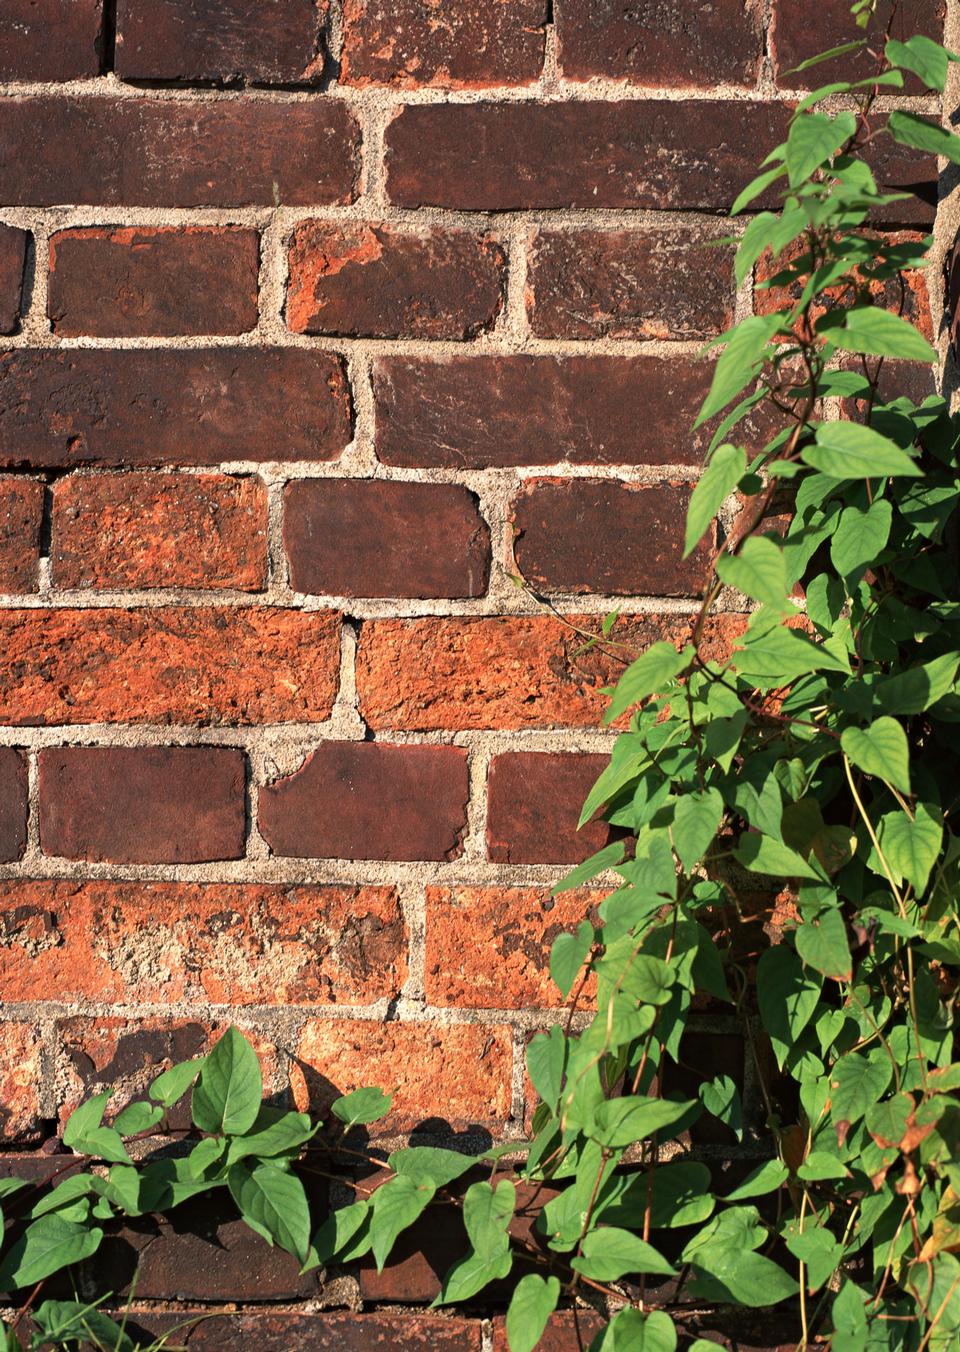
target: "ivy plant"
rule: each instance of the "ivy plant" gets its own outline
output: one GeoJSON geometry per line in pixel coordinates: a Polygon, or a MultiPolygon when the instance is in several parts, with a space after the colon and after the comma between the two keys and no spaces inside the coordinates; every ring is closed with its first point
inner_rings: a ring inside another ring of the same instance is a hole
{"type": "MultiPolygon", "coordinates": [[[[628,666],[610,695],[607,721],[621,729],[610,760],[584,805],[583,823],[601,814],[619,838],[572,871],[556,891],[613,877],[599,911],[553,943],[550,972],[569,1006],[564,1020],[530,1040],[526,1067],[538,1098],[529,1136],[478,1155],[415,1145],[389,1155],[385,1182],[363,1183],[364,1151],[331,1154],[358,1162],[353,1201],[313,1220],[297,1162],[318,1148],[308,1116],[265,1106],[254,1049],[232,1028],[207,1057],[164,1072],[148,1094],[104,1125],[108,1093],[85,1102],[66,1123],[64,1145],[75,1152],[52,1189],[12,1180],[0,1186],[10,1217],[0,1263],[0,1291],[32,1290],[65,1265],[94,1256],[107,1225],[225,1188],[252,1229],[309,1268],[371,1256],[382,1269],[398,1237],[439,1201],[461,1208],[469,1246],[445,1275],[436,1305],[483,1301],[491,1282],[510,1292],[505,1325],[510,1352],[534,1352],[555,1309],[586,1302],[605,1316],[590,1352],[672,1352],[703,1305],[778,1309],[804,1349],[814,1340],[835,1352],[943,1352],[960,1347],[960,1106],[955,1013],[960,956],[960,682],[960,593],[957,544],[960,424],[942,397],[906,394],[910,370],[930,371],[938,355],[902,312],[906,272],[923,267],[931,241],[909,243],[878,228],[905,195],[883,191],[870,167],[873,142],[886,139],[960,162],[960,138],[913,112],[876,113],[877,96],[913,80],[942,93],[952,54],[926,37],[886,38],[870,79],[826,84],[799,101],[786,135],[732,209],[758,208],[735,238],[739,282],[762,263],[764,304],[708,347],[720,351],[699,423],[720,419],[686,519],[687,554],[716,529],[720,543],[686,643],[656,643],[628,666]],[[719,1012],[740,1027],[765,1111],[753,1121],[729,1073],[690,1075],[684,1051],[699,1010],[719,1012]],[[699,1159],[688,1132],[697,1122],[721,1126],[752,1150],[752,1167],[734,1174],[699,1159]],[[135,1162],[127,1146],[170,1133],[165,1113],[189,1092],[193,1125],[180,1152],[135,1162]],[[707,624],[721,599],[746,598],[729,654],[718,658],[707,624]],[[729,535],[712,523],[734,492],[743,506],[729,535]],[[750,428],[779,427],[758,450],[750,428]]],[[[343,1129],[379,1119],[391,1104],[378,1089],[361,1089],[332,1105],[343,1129]]],[[[879,1],[856,0],[854,18],[865,26],[879,1]]],[[[41,1325],[72,1314],[38,1306],[41,1325]]],[[[863,37],[801,67],[866,45],[863,37]]]]}

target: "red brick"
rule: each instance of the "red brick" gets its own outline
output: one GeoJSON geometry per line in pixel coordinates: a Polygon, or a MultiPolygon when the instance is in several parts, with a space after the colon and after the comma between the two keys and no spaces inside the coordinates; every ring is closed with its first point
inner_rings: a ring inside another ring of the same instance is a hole
{"type": "Polygon", "coordinates": [[[642,85],[674,87],[713,87],[719,83],[753,85],[758,77],[763,53],[762,4],[757,0],[707,0],[694,6],[678,3],[637,5],[630,0],[557,0],[556,8],[561,70],[568,79],[585,80],[595,77],[629,80],[642,85]]]}
{"type": "Polygon", "coordinates": [[[341,596],[468,597],[483,596],[490,578],[490,532],[479,512],[476,497],[460,485],[404,483],[381,480],[294,480],[285,491],[284,541],[291,568],[291,585],[298,591],[341,596]]]}
{"type": "MultiPolygon", "coordinates": [[[[552,1315],[537,1347],[538,1352],[580,1352],[584,1348],[592,1345],[592,1341],[607,1324],[608,1320],[589,1310],[578,1309],[566,1311],[552,1315]]],[[[504,1317],[494,1319],[493,1352],[509,1352],[504,1317]]]]}
{"type": "Polygon", "coordinates": [[[40,751],[40,843],[45,853],[73,859],[122,863],[185,863],[240,858],[244,853],[246,761],[242,751],[218,747],[70,747],[40,751]]]}
{"type": "Polygon", "coordinates": [[[455,339],[470,338],[492,326],[502,305],[506,263],[505,254],[493,234],[431,226],[401,228],[375,223],[313,222],[298,226],[291,243],[287,323],[293,331],[335,335],[455,339]]]}
{"type": "MultiPolygon", "coordinates": [[[[132,1310],[125,1327],[133,1337],[142,1329],[155,1337],[172,1336],[175,1343],[194,1319],[199,1321],[189,1336],[191,1352],[235,1352],[239,1347],[257,1352],[290,1352],[294,1348],[309,1352],[415,1352],[480,1352],[482,1344],[482,1321],[419,1312],[401,1313],[335,1313],[275,1312],[269,1309],[232,1313],[218,1313],[210,1319],[208,1306],[171,1315],[158,1315],[152,1310],[132,1310]]],[[[261,1291],[255,1291],[253,1299],[265,1299],[261,1291]]],[[[160,1298],[169,1297],[169,1292],[160,1292],[160,1298]]],[[[276,1255],[276,1249],[263,1252],[276,1255]]]]}
{"type": "Polygon", "coordinates": [[[514,550],[518,571],[537,591],[561,593],[599,593],[625,595],[699,596],[709,578],[715,542],[712,525],[698,549],[686,560],[682,559],[685,517],[691,490],[690,483],[649,485],[577,478],[527,480],[513,506],[514,550]]]}
{"type": "MultiPolygon", "coordinates": [[[[377,453],[384,463],[406,467],[435,466],[476,469],[502,465],[549,466],[565,460],[575,464],[700,464],[711,439],[712,427],[689,430],[711,383],[711,364],[677,357],[587,355],[569,357],[514,355],[435,359],[408,356],[379,358],[374,363],[377,453]]],[[[757,430],[747,423],[743,435],[753,437],[757,430]]]]}
{"type": "Polygon", "coordinates": [[[34,480],[10,476],[0,478],[0,592],[13,593],[32,593],[38,590],[39,547],[44,495],[43,485],[34,480]]]}
{"type": "Polygon", "coordinates": [[[20,726],[120,722],[199,724],[322,721],[329,716],[336,695],[339,665],[339,618],[331,613],[274,609],[185,607],[132,609],[113,608],[0,610],[0,721],[20,726]]]}
{"type": "MultiPolygon", "coordinates": [[[[807,0],[774,0],[771,42],[778,84],[787,87],[814,87],[838,80],[850,80],[871,75],[876,68],[876,58],[867,51],[849,53],[796,75],[786,73],[802,62],[831,48],[867,36],[874,53],[881,46],[889,17],[889,7],[882,5],[866,34],[857,28],[846,0],[825,0],[817,6],[816,23],[811,23],[807,0]]],[[[891,36],[903,40],[919,32],[942,42],[945,0],[900,0],[895,16],[891,36]]],[[[910,84],[908,92],[919,92],[920,84],[910,84]]]]}
{"type": "Polygon", "coordinates": [[[345,203],[354,198],[358,165],[359,129],[352,114],[342,100],[268,101],[240,99],[189,101],[150,98],[67,97],[32,96],[5,99],[0,106],[0,201],[12,205],[197,206],[294,206],[345,203]]]}
{"type": "Polygon", "coordinates": [[[24,274],[28,236],[24,230],[0,224],[0,334],[11,334],[17,331],[20,320],[24,274]]]}
{"type": "Polygon", "coordinates": [[[21,858],[25,850],[28,812],[28,781],[26,757],[23,752],[10,747],[0,747],[0,863],[12,862],[21,858]]]}
{"type": "Polygon", "coordinates": [[[784,137],[786,112],[772,105],[753,102],[703,100],[684,104],[681,117],[676,102],[652,99],[631,101],[428,105],[407,106],[386,129],[388,196],[399,205],[485,210],[563,207],[673,209],[717,209],[729,206],[734,196],[755,174],[756,163],[784,137]]]}
{"type": "Polygon", "coordinates": [[[27,1022],[5,1021],[0,1024],[0,1100],[3,1110],[0,1114],[0,1142],[6,1145],[40,1140],[42,1128],[39,1091],[42,1081],[41,1057],[42,1051],[40,1032],[27,1022]]]}
{"type": "Polygon", "coordinates": [[[394,746],[362,742],[323,742],[297,772],[260,790],[259,828],[274,854],[283,856],[354,859],[410,860],[450,860],[461,854],[468,790],[466,751],[456,747],[410,745],[394,746]]]}
{"type": "Polygon", "coordinates": [[[490,86],[528,84],[537,79],[542,68],[547,7],[545,0],[447,0],[441,11],[415,0],[347,0],[344,9],[344,41],[340,81],[357,86],[390,85],[400,88],[481,88],[490,86]]]}
{"type": "Polygon", "coordinates": [[[549,338],[708,338],[729,326],[733,319],[734,282],[732,249],[710,246],[687,229],[664,227],[644,230],[573,230],[539,229],[532,234],[527,286],[527,310],[533,334],[549,338]]]}
{"type": "Polygon", "coordinates": [[[577,828],[583,804],[592,786],[609,763],[608,755],[521,752],[496,755],[491,762],[488,781],[487,856],[495,862],[577,864],[606,845],[610,839],[610,829],[603,821],[593,821],[578,832],[577,828]]]}
{"type": "Polygon", "coordinates": [[[397,893],[388,887],[295,886],[87,881],[0,881],[0,984],[8,1001],[88,1000],[169,1004],[185,1001],[230,1005],[269,1005],[366,1004],[398,995],[407,973],[407,933],[397,893]]]}
{"type": "Polygon", "coordinates": [[[5,0],[2,26],[0,26],[0,79],[12,81],[62,81],[96,76],[100,73],[101,49],[102,0],[5,0]]]}
{"type": "Polygon", "coordinates": [[[312,83],[321,77],[324,61],[322,30],[329,9],[325,0],[180,0],[117,0],[115,68],[122,79],[248,81],[266,84],[312,83]]]}
{"type": "Polygon", "coordinates": [[[255,327],[258,320],[259,237],[256,231],[236,228],[196,227],[94,227],[57,232],[50,238],[47,312],[53,331],[63,336],[85,335],[111,337],[240,334],[255,327]]]}
{"type": "MultiPolygon", "coordinates": [[[[656,640],[687,641],[692,620],[690,616],[635,616],[614,630],[611,640],[627,645],[612,652],[606,644],[585,652],[583,635],[552,617],[539,615],[487,618],[435,618],[367,621],[362,627],[358,654],[357,679],[362,717],[375,729],[440,730],[545,728],[551,726],[596,727],[609,703],[601,688],[615,680],[629,660],[656,640]]],[[[728,652],[732,638],[744,628],[742,616],[717,616],[706,629],[713,653],[728,652]]],[[[571,616],[573,624],[599,635],[599,616],[571,616]]]]}
{"type": "Polygon", "coordinates": [[[299,1107],[324,1116],[334,1096],[367,1085],[377,1085],[396,1093],[390,1117],[370,1129],[374,1132],[409,1130],[427,1119],[442,1119],[455,1128],[503,1123],[510,1115],[512,1058],[511,1029],[502,1026],[484,1025],[314,1020],[309,1020],[302,1031],[293,1072],[294,1093],[299,1107]]]}
{"type": "Polygon", "coordinates": [[[261,591],[267,582],[267,504],[265,487],[258,478],[205,474],[164,474],[134,471],[120,475],[72,475],[58,481],[53,488],[51,567],[55,587],[61,588],[128,589],[149,588],[220,588],[261,591]]]}
{"type": "Polygon", "coordinates": [[[15,350],[0,354],[0,466],[76,467],[88,464],[134,466],[171,464],[210,465],[226,460],[282,461],[335,458],[350,440],[350,409],[342,361],[322,351],[217,348],[178,350],[15,350]]]}
{"type": "Polygon", "coordinates": [[[557,1007],[563,1001],[548,972],[551,943],[559,933],[576,928],[606,894],[576,890],[551,899],[548,890],[535,888],[431,887],[427,888],[425,991],[428,1003],[463,1008],[520,1009],[557,1007]]]}

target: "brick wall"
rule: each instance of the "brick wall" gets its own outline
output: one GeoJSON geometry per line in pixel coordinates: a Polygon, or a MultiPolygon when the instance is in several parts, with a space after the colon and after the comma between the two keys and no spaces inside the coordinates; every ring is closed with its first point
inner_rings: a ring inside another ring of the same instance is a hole
{"type": "MultiPolygon", "coordinates": [[[[592,904],[591,894],[548,898],[559,871],[603,843],[601,827],[573,834],[580,803],[611,741],[598,727],[616,656],[582,640],[614,606],[624,615],[612,637],[634,647],[686,632],[707,554],[680,562],[680,523],[710,432],[688,430],[710,375],[697,347],[753,305],[749,287],[736,291],[722,212],[782,131],[798,61],[842,38],[849,0],[784,0],[715,0],[648,5],[600,0],[4,0],[0,32],[0,591],[0,914],[2,1142],[8,1148],[37,1147],[81,1093],[118,1080],[136,1090],[148,1059],[195,1054],[231,1018],[255,1035],[274,1081],[319,1111],[332,1091],[371,1081],[399,1086],[394,1125],[518,1134],[527,1111],[522,1048],[556,1003],[545,968],[551,938],[592,904]]],[[[893,151],[876,160],[883,181],[915,189],[884,226],[922,232],[934,220],[937,164],[893,151]]],[[[905,29],[941,30],[940,0],[904,0],[905,29]]],[[[368,1288],[368,1299],[419,1298],[412,1276],[368,1288]]],[[[732,596],[712,631],[721,648],[741,622],[732,596]]],[[[449,1324],[450,1347],[480,1347],[476,1326],[449,1324]]],[[[911,314],[932,325],[926,283],[915,280],[911,314]]]]}

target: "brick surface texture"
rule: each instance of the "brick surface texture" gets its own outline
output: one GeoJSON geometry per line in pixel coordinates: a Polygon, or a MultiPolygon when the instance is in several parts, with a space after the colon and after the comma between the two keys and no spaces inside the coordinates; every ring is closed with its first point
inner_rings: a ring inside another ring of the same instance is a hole
{"type": "MultiPolygon", "coordinates": [[[[83,1095],[117,1082],[120,1102],[142,1091],[154,1063],[201,1054],[233,1019],[255,1040],[271,1093],[322,1114],[336,1094],[374,1082],[396,1091],[395,1112],[373,1137],[423,1131],[426,1144],[518,1136],[530,1114],[522,1050],[559,1007],[548,964],[552,938],[597,910],[603,891],[550,892],[562,873],[615,838],[602,822],[577,827],[582,802],[610,754],[604,688],[653,641],[686,642],[718,538],[682,559],[683,514],[716,424],[690,430],[711,376],[697,350],[734,320],[781,299],[735,279],[724,211],[783,133],[797,92],[837,77],[837,62],[794,77],[791,67],[849,35],[844,1],[760,0],[2,0],[0,27],[0,1146],[29,1170],[46,1168],[42,1145],[83,1095]]],[[[119,1299],[138,1265],[136,1331],[163,1337],[193,1308],[231,1307],[190,1332],[190,1348],[507,1350],[501,1310],[488,1322],[422,1310],[464,1234],[453,1209],[445,1222],[339,1297],[222,1212],[153,1233],[134,1225],[105,1252],[119,1299]]],[[[939,194],[935,161],[875,144],[877,177],[910,193],[875,224],[896,243],[928,232],[939,194]]],[[[877,297],[935,338],[938,281],[932,269],[877,297]]],[[[743,1046],[707,1023],[685,1049],[685,1061],[743,1077],[743,1046]]],[[[902,0],[894,34],[942,33],[947,0],[902,0]]],[[[734,596],[704,630],[714,654],[735,647],[747,617],[734,596]]],[[[582,1345],[569,1314],[552,1319],[542,1346],[559,1351],[582,1345]]],[[[743,423],[745,445],[762,446],[771,424],[762,415],[743,423]]],[[[931,112],[913,86],[888,102],[931,112]]],[[[759,259],[754,283],[774,275],[777,259],[759,259]]]]}

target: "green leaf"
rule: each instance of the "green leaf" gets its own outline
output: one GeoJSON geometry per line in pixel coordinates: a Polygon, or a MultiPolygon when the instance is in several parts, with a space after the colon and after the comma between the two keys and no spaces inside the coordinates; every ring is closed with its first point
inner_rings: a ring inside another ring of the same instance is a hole
{"type": "Polygon", "coordinates": [[[878,681],[874,689],[876,700],[886,712],[908,715],[923,712],[949,692],[954,684],[960,660],[956,653],[947,653],[928,662],[878,681]]]}
{"type": "Polygon", "coordinates": [[[803,961],[825,976],[848,982],[852,977],[852,966],[845,924],[838,908],[829,907],[814,918],[804,920],[795,933],[797,951],[803,961]]]}
{"type": "Polygon", "coordinates": [[[783,611],[786,607],[789,593],[786,564],[782,547],[766,536],[751,536],[746,539],[737,554],[723,554],[717,562],[717,574],[723,582],[754,599],[783,611]]]}
{"type": "Polygon", "coordinates": [[[595,1110],[594,1122],[589,1135],[609,1149],[629,1146],[681,1120],[692,1110],[699,1110],[699,1104],[693,1100],[678,1101],[630,1096],[602,1101],[595,1110]]]}
{"type": "Polygon", "coordinates": [[[732,1078],[726,1075],[722,1075],[700,1086],[699,1095],[706,1110],[730,1128],[736,1136],[738,1141],[742,1139],[743,1131],[743,1120],[742,1107],[738,1090],[732,1078]]]}
{"type": "Polygon", "coordinates": [[[805,972],[797,956],[784,944],[763,951],[759,961],[757,971],[757,994],[761,1015],[778,1063],[781,1069],[789,1052],[810,1020],[819,1001],[821,982],[805,972]]]}
{"type": "Polygon", "coordinates": [[[235,1026],[230,1026],[206,1058],[192,1096],[192,1115],[194,1124],[198,1129],[214,1134],[241,1135],[253,1125],[261,1106],[263,1085],[259,1062],[251,1045],[235,1026]]]}
{"type": "Polygon", "coordinates": [[[793,877],[822,881],[821,874],[814,870],[802,856],[778,840],[755,832],[741,834],[738,846],[733,851],[734,859],[749,871],[779,877],[793,877]]]}
{"type": "Polygon", "coordinates": [[[906,735],[901,725],[892,717],[882,716],[865,728],[849,727],[841,734],[841,747],[850,762],[869,776],[880,778],[905,794],[911,793],[910,781],[909,750],[906,735]]]}
{"type": "Polygon", "coordinates": [[[867,1317],[865,1307],[866,1297],[851,1281],[845,1280],[833,1302],[831,1315],[834,1331],[831,1346],[834,1352],[864,1352],[867,1345],[867,1317]]]}
{"type": "Polygon", "coordinates": [[[751,316],[722,336],[726,344],[716,364],[710,391],[701,408],[694,426],[698,427],[718,413],[740,393],[754,378],[767,354],[768,344],[781,325],[781,316],[751,316]]]}
{"type": "Polygon", "coordinates": [[[0,1291],[8,1292],[36,1283],[69,1265],[89,1258],[96,1252],[103,1237],[102,1228],[76,1224],[53,1213],[41,1217],[31,1224],[5,1255],[0,1268],[0,1291]]]}
{"type": "Polygon", "coordinates": [[[570,871],[551,891],[554,896],[581,886],[593,878],[618,864],[623,860],[625,849],[622,842],[614,841],[594,854],[570,871]]]}
{"type": "Polygon", "coordinates": [[[552,946],[550,958],[550,974],[565,1000],[568,996],[595,941],[595,934],[593,926],[589,921],[582,921],[575,934],[561,933],[555,940],[552,946]]]}
{"type": "Polygon", "coordinates": [[[76,1301],[45,1300],[33,1314],[33,1320],[46,1342],[58,1346],[76,1342],[86,1345],[95,1341],[96,1347],[114,1352],[139,1352],[138,1348],[122,1328],[93,1305],[76,1301]]]}
{"type": "Polygon", "coordinates": [[[747,469],[746,452],[741,448],[725,443],[718,447],[694,488],[687,510],[684,559],[692,553],[721,506],[734,489],[747,469]]]}
{"type": "Polygon", "coordinates": [[[469,1155],[439,1147],[410,1147],[395,1152],[388,1157],[388,1164],[397,1173],[408,1177],[417,1183],[430,1183],[435,1188],[441,1188],[460,1177],[478,1162],[481,1156],[469,1155]]]}
{"type": "Polygon", "coordinates": [[[513,1183],[505,1179],[499,1182],[495,1188],[486,1181],[474,1183],[468,1188],[464,1198],[464,1221],[470,1241],[476,1253],[483,1258],[495,1258],[508,1244],[507,1228],[513,1216],[516,1203],[516,1191],[513,1183]]]}
{"type": "Polygon", "coordinates": [[[164,1107],[169,1107],[176,1103],[190,1087],[205,1064],[206,1058],[202,1057],[187,1062],[174,1065],[154,1079],[148,1091],[150,1097],[164,1107]]]}
{"type": "Polygon", "coordinates": [[[948,54],[941,45],[922,35],[914,35],[906,43],[891,39],[886,42],[885,54],[888,62],[893,66],[908,70],[916,74],[927,87],[943,93],[949,65],[948,54]]]}
{"type": "Polygon", "coordinates": [[[543,1102],[555,1113],[559,1101],[567,1056],[567,1040],[561,1026],[555,1025],[546,1033],[538,1033],[528,1044],[526,1052],[527,1069],[534,1087],[543,1102]]]}
{"type": "Polygon", "coordinates": [[[856,118],[852,112],[843,112],[833,117],[818,113],[806,113],[794,119],[789,130],[786,148],[786,158],[790,187],[797,187],[807,180],[815,170],[825,164],[855,135],[857,126],[856,118]]]}
{"type": "Polygon", "coordinates": [[[246,1157],[270,1158],[299,1148],[319,1130],[321,1123],[312,1124],[308,1114],[282,1111],[264,1104],[249,1132],[230,1141],[227,1156],[227,1164],[231,1165],[246,1157]]]}
{"type": "Polygon", "coordinates": [[[534,1273],[522,1277],[514,1289],[506,1317],[506,1329],[509,1352],[531,1352],[535,1349],[558,1302],[561,1288],[559,1280],[551,1275],[545,1279],[534,1273]]]}
{"type": "Polygon", "coordinates": [[[345,1129],[349,1130],[358,1123],[366,1124],[382,1119],[389,1113],[392,1103],[392,1094],[385,1094],[381,1089],[374,1087],[363,1087],[337,1099],[331,1105],[332,1113],[346,1124],[345,1129]]]}
{"type": "Polygon", "coordinates": [[[85,1101],[70,1116],[64,1128],[63,1144],[78,1154],[88,1155],[108,1161],[130,1164],[130,1160],[119,1132],[113,1128],[100,1126],[107,1101],[112,1097],[113,1090],[108,1090],[85,1101]]]}
{"type": "Polygon", "coordinates": [[[819,1289],[834,1273],[843,1257],[843,1248],[826,1229],[809,1227],[804,1232],[788,1235],[786,1239],[787,1247],[794,1256],[807,1266],[807,1288],[812,1293],[819,1289]]]}
{"type": "Polygon", "coordinates": [[[676,1329],[669,1315],[662,1311],[653,1311],[646,1315],[634,1307],[628,1306],[621,1310],[591,1343],[589,1352],[675,1352],[677,1341],[676,1329]]]}
{"type": "Polygon", "coordinates": [[[777,1191],[789,1178],[789,1169],[780,1159],[770,1159],[751,1172],[741,1184],[728,1194],[725,1200],[729,1203],[767,1194],[777,1191]]]}
{"type": "Polygon", "coordinates": [[[382,1271],[397,1238],[401,1232],[409,1227],[423,1212],[433,1198],[435,1190],[432,1184],[418,1182],[408,1175],[399,1174],[375,1191],[370,1202],[371,1212],[370,1231],[373,1251],[378,1271],[382,1271]]]}
{"type": "Polygon", "coordinates": [[[933,365],[938,359],[935,351],[910,322],[891,312],[875,305],[859,305],[827,312],[817,321],[816,328],[819,335],[824,336],[844,350],[860,354],[892,357],[904,360],[912,360],[933,365]]]}
{"type": "Polygon", "coordinates": [[[688,647],[679,653],[674,645],[664,641],[657,641],[634,662],[626,668],[616,687],[609,707],[604,717],[604,722],[609,724],[617,719],[630,707],[653,693],[661,693],[664,686],[674,679],[688,667],[693,656],[693,649],[688,647]]]}
{"type": "Polygon", "coordinates": [[[787,75],[793,75],[801,73],[815,66],[861,49],[866,45],[866,39],[858,39],[841,44],[825,50],[805,60],[785,73],[787,75]]]}
{"type": "Polygon", "coordinates": [[[878,478],[889,476],[918,476],[921,472],[910,456],[889,439],[870,428],[851,422],[836,422],[821,423],[816,432],[816,445],[805,447],[801,453],[803,460],[817,470],[836,479],[878,478]]]}
{"type": "Polygon", "coordinates": [[[720,825],[724,809],[723,799],[718,790],[712,788],[685,795],[678,800],[675,808],[672,832],[674,848],[687,874],[702,860],[720,825]]]}
{"type": "Polygon", "coordinates": [[[270,1163],[259,1163],[252,1166],[245,1162],[233,1165],[227,1176],[228,1188],[246,1224],[265,1239],[271,1246],[275,1243],[298,1259],[301,1264],[306,1263],[310,1246],[310,1219],[309,1208],[303,1185],[295,1175],[270,1163]]]}
{"type": "Polygon", "coordinates": [[[676,1275],[675,1270],[653,1247],[626,1230],[610,1227],[603,1227],[589,1231],[582,1242],[581,1257],[572,1260],[571,1265],[573,1269],[592,1279],[600,1281],[615,1281],[629,1273],[668,1276],[676,1275]]]}
{"type": "Polygon", "coordinates": [[[946,159],[955,164],[960,164],[960,138],[939,125],[913,114],[898,110],[891,113],[887,121],[886,129],[895,140],[902,144],[946,159]]]}
{"type": "Polygon", "coordinates": [[[492,1281],[504,1279],[508,1276],[512,1265],[512,1254],[508,1247],[503,1253],[491,1258],[485,1258],[471,1252],[452,1266],[445,1276],[441,1292],[433,1302],[433,1306],[465,1301],[477,1294],[492,1281]]]}
{"type": "Polygon", "coordinates": [[[739,674],[766,688],[790,684],[801,676],[822,670],[833,670],[848,674],[850,668],[821,644],[816,643],[794,630],[781,625],[771,630],[749,634],[742,642],[743,646],[734,653],[734,663],[739,674]]]}
{"type": "Polygon", "coordinates": [[[923,802],[917,802],[913,821],[902,811],[886,814],[880,819],[878,835],[881,850],[894,872],[912,884],[918,896],[925,892],[931,871],[939,856],[943,835],[942,821],[936,810],[923,802]]]}
{"type": "Polygon", "coordinates": [[[314,1236],[308,1261],[305,1265],[308,1269],[326,1263],[337,1255],[359,1231],[369,1216],[369,1204],[365,1201],[360,1201],[332,1212],[319,1228],[314,1236]]]}
{"type": "Polygon", "coordinates": [[[834,1122],[844,1121],[855,1125],[881,1097],[888,1087],[892,1074],[890,1061],[884,1051],[875,1051],[869,1058],[859,1053],[852,1052],[841,1058],[834,1067],[831,1076],[831,1115],[834,1122]]]}
{"type": "Polygon", "coordinates": [[[853,575],[857,581],[865,570],[872,565],[887,543],[891,530],[893,510],[889,501],[881,499],[864,508],[849,506],[842,511],[830,545],[831,559],[840,576],[848,578],[853,575]]]}
{"type": "Polygon", "coordinates": [[[836,1157],[825,1151],[812,1151],[797,1170],[797,1176],[805,1181],[823,1181],[843,1179],[850,1177],[849,1169],[836,1157]]]}
{"type": "Polygon", "coordinates": [[[712,1250],[698,1251],[692,1263],[698,1277],[689,1286],[690,1295],[705,1300],[740,1304],[749,1308],[760,1308],[776,1304],[795,1295],[799,1289],[798,1283],[771,1260],[757,1253],[739,1251],[732,1247],[727,1246],[712,1250]]]}

